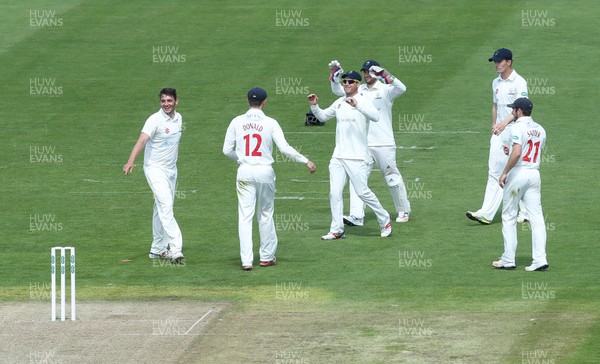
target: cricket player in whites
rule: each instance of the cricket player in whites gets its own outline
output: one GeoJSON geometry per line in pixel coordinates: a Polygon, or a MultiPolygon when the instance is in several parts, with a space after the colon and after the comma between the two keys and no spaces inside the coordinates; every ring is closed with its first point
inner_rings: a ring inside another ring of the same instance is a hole
{"type": "Polygon", "coordinates": [[[358,91],[362,78],[358,72],[350,71],[341,75],[345,96],[337,99],[327,109],[321,109],[318,104],[318,97],[314,94],[307,95],[311,111],[319,120],[324,121],[336,117],[336,127],[335,146],[329,166],[330,182],[330,203],[332,218],[330,232],[322,237],[323,240],[332,240],[345,238],[343,216],[343,190],[349,177],[360,199],[375,212],[380,228],[380,237],[387,237],[391,235],[392,230],[389,212],[384,209],[376,196],[369,188],[367,184],[370,159],[367,143],[370,121],[376,122],[379,118],[379,113],[368,97],[358,91]]]}
{"type": "MultiPolygon", "coordinates": [[[[408,222],[411,208],[404,182],[396,163],[396,146],[392,124],[392,110],[394,101],[406,91],[406,86],[398,79],[393,76],[386,70],[381,67],[379,63],[373,60],[368,60],[363,64],[361,69],[365,83],[361,84],[358,91],[370,99],[379,112],[379,121],[369,123],[368,140],[369,153],[381,172],[389,188],[397,214],[396,222],[408,222]]],[[[350,181],[350,214],[344,217],[344,224],[352,226],[364,226],[364,203],[358,196],[350,181]]],[[[343,70],[337,59],[329,62],[331,91],[338,96],[344,96],[345,92],[340,80],[343,70]]],[[[368,164],[367,179],[373,168],[373,162],[368,164]]]]}
{"type": "Polygon", "coordinates": [[[504,151],[509,156],[508,161],[499,179],[499,186],[503,188],[502,230],[504,242],[504,253],[497,261],[492,262],[493,268],[504,269],[512,269],[516,268],[515,259],[517,244],[517,217],[520,201],[528,216],[532,233],[532,265],[525,267],[525,271],[539,271],[549,268],[546,256],[546,229],[541,204],[541,180],[539,170],[542,153],[546,140],[546,133],[543,127],[530,117],[533,107],[532,102],[526,98],[518,98],[509,106],[516,121],[504,137],[504,151]]]}
{"type": "Polygon", "coordinates": [[[274,210],[275,176],[272,166],[274,159],[272,155],[273,141],[280,151],[297,162],[304,163],[312,174],[316,171],[316,165],[288,144],[281,128],[276,120],[265,115],[263,109],[266,103],[267,93],[263,88],[255,87],[248,92],[247,97],[250,108],[245,114],[235,117],[231,122],[227,130],[222,151],[226,156],[239,164],[236,181],[237,185],[238,205],[238,213],[239,217],[238,228],[240,243],[240,253],[243,270],[253,270],[253,256],[252,225],[256,207],[258,211],[258,223],[260,239],[260,267],[266,267],[277,264],[275,255],[278,243],[275,225],[273,218],[274,210]]]}
{"type": "MultiPolygon", "coordinates": [[[[489,60],[495,64],[495,69],[499,76],[493,80],[492,85],[493,96],[492,113],[492,134],[490,140],[490,146],[488,162],[488,178],[483,202],[481,208],[475,212],[467,211],[466,216],[470,219],[485,225],[490,225],[502,201],[502,190],[499,186],[498,180],[507,161],[507,157],[503,151],[501,134],[505,128],[509,127],[510,123],[515,120],[509,105],[518,98],[528,96],[527,81],[512,68],[512,52],[504,47],[497,50],[489,60]]],[[[519,222],[523,222],[528,219],[522,212],[519,217],[519,222]]]]}
{"type": "Polygon", "coordinates": [[[144,172],[155,199],[152,228],[153,232],[153,240],[149,255],[150,259],[170,259],[172,263],[180,264],[184,257],[182,253],[182,235],[179,227],[174,217],[173,210],[176,186],[178,150],[182,131],[182,116],[174,110],[179,102],[175,88],[163,88],[159,93],[161,109],[149,117],[146,121],[139,137],[133,148],[127,163],[123,167],[124,174],[129,174],[133,171],[135,160],[138,154],[144,149],[144,172]]]}

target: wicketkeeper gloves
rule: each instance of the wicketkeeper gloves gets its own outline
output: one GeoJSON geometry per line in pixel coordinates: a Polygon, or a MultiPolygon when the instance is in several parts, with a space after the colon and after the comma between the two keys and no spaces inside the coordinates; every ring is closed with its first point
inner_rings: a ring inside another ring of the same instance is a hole
{"type": "Polygon", "coordinates": [[[331,71],[330,74],[330,81],[337,83],[341,82],[341,76],[344,72],[344,71],[340,64],[337,60],[332,60],[328,65],[331,71]]]}
{"type": "Polygon", "coordinates": [[[372,66],[369,68],[369,72],[372,77],[376,77],[382,81],[383,83],[388,84],[392,83],[395,78],[394,76],[390,74],[384,69],[378,66],[372,66]]]}
{"type": "Polygon", "coordinates": [[[310,111],[307,114],[306,112],[305,125],[308,126],[313,125],[322,126],[326,123],[324,122],[323,122],[316,118],[314,114],[310,111]]]}

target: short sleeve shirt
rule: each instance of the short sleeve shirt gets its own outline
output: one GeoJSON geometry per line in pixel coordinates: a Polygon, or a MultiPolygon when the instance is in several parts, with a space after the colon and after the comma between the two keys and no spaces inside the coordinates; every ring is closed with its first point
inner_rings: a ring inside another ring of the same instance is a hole
{"type": "Polygon", "coordinates": [[[527,81],[519,75],[514,69],[507,79],[503,79],[499,76],[493,80],[492,85],[493,97],[493,101],[496,105],[496,123],[499,123],[512,113],[512,108],[507,106],[511,104],[518,98],[524,97],[528,97],[527,81]]]}
{"type": "Polygon", "coordinates": [[[182,132],[182,117],[176,111],[173,118],[169,117],[161,108],[159,111],[149,117],[145,123],[142,132],[148,135],[149,139],[145,146],[144,163],[145,166],[159,166],[168,169],[175,169],[178,157],[178,149],[182,132]]]}

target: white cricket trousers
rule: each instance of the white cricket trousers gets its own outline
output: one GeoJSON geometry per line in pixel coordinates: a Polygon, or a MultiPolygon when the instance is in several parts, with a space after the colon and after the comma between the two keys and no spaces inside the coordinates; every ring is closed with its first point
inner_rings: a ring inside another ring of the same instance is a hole
{"type": "Polygon", "coordinates": [[[508,156],[503,152],[502,139],[499,135],[492,134],[490,141],[490,146],[488,162],[488,178],[482,207],[478,210],[478,214],[492,222],[502,201],[503,195],[503,190],[499,185],[499,179],[508,160],[508,156]]]}
{"type": "Polygon", "coordinates": [[[182,235],[179,227],[174,217],[173,211],[177,176],[177,169],[167,169],[156,166],[148,166],[144,165],[144,172],[148,183],[154,195],[155,202],[154,205],[152,229],[153,231],[153,240],[151,248],[152,253],[159,254],[166,251],[169,246],[172,254],[182,253],[182,235]]]}
{"type": "MultiPolygon", "coordinates": [[[[373,159],[377,165],[384,178],[389,189],[394,203],[396,213],[405,212],[411,213],[411,206],[407,196],[407,191],[401,174],[397,166],[396,157],[396,147],[392,146],[383,146],[379,147],[369,147],[369,151],[373,159]]],[[[355,191],[351,181],[350,182],[350,214],[358,218],[364,218],[365,203],[360,199],[355,191]]],[[[368,163],[367,181],[373,169],[373,162],[368,163]]]]}
{"type": "Polygon", "coordinates": [[[507,261],[514,262],[517,246],[517,217],[519,210],[519,202],[522,202],[522,206],[528,215],[530,225],[532,234],[532,257],[534,265],[547,264],[546,253],[546,230],[544,218],[541,205],[541,181],[539,170],[519,167],[515,167],[509,173],[507,177],[507,182],[504,188],[502,218],[502,230],[504,242],[504,251],[502,259],[507,261]]]}
{"type": "Polygon", "coordinates": [[[236,181],[238,200],[238,228],[240,244],[240,254],[242,265],[252,265],[254,260],[252,235],[253,227],[253,219],[256,209],[260,240],[260,247],[259,251],[260,261],[269,261],[274,260],[278,242],[273,216],[274,212],[275,177],[273,168],[269,165],[253,165],[241,164],[238,168],[236,181]]]}
{"type": "Polygon", "coordinates": [[[376,216],[380,227],[383,228],[390,220],[390,214],[385,210],[376,196],[370,189],[367,184],[369,165],[369,161],[334,158],[332,158],[329,165],[330,181],[330,204],[332,216],[330,231],[336,233],[340,233],[344,231],[343,216],[343,190],[349,177],[358,196],[368,207],[372,209],[376,216]]]}

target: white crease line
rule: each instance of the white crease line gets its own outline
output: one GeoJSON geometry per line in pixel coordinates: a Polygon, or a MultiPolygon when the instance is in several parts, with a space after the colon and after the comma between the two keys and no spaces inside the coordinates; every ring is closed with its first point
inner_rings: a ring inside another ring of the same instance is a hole
{"type": "MultiPolygon", "coordinates": [[[[151,191],[136,191],[132,192],[122,191],[70,191],[69,194],[99,194],[97,195],[106,194],[150,194],[153,192],[151,191]]],[[[191,193],[195,193],[198,191],[196,190],[176,190],[176,193],[180,192],[191,193]]]]}
{"type": "Polygon", "coordinates": [[[189,332],[202,320],[214,310],[212,309],[208,311],[208,312],[195,322],[185,334],[186,335],[188,335],[189,332]]]}
{"type": "Polygon", "coordinates": [[[411,147],[403,146],[397,146],[396,149],[409,149],[418,150],[416,149],[423,150],[431,150],[436,149],[436,146],[425,147],[409,146],[411,147]]]}
{"type": "MultiPolygon", "coordinates": [[[[462,130],[458,130],[454,131],[450,130],[448,131],[404,131],[406,132],[399,131],[393,132],[396,134],[481,134],[481,131],[462,130]]],[[[289,132],[289,131],[284,134],[335,134],[335,131],[329,131],[307,132],[289,132]]]]}
{"type": "Polygon", "coordinates": [[[394,133],[396,134],[478,134],[482,133],[478,131],[464,130],[460,130],[456,131],[408,131],[402,132],[398,131],[394,133]]]}
{"type": "Polygon", "coordinates": [[[329,180],[317,180],[313,181],[309,180],[293,179],[289,180],[292,182],[303,183],[329,183],[329,180]]]}
{"type": "Polygon", "coordinates": [[[286,136],[288,134],[335,134],[335,131],[324,131],[320,132],[285,132],[286,136]]]}

